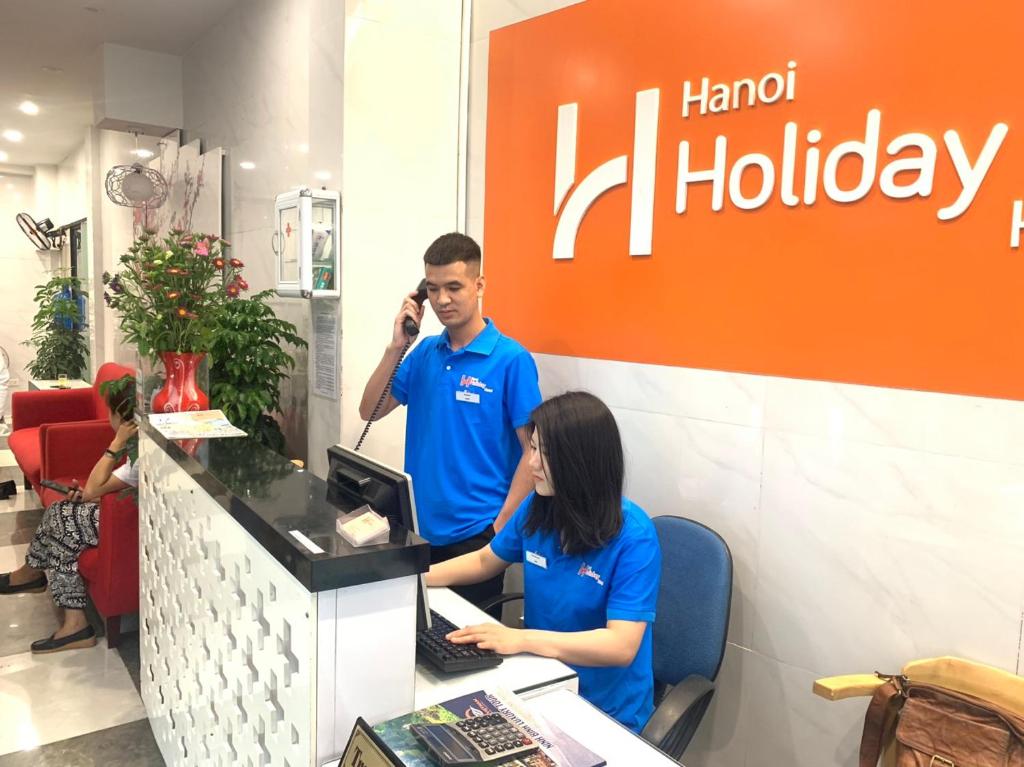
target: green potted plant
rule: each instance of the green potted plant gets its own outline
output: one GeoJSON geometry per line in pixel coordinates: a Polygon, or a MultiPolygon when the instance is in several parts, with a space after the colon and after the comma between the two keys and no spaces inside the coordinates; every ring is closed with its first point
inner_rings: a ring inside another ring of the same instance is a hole
{"type": "Polygon", "coordinates": [[[222,411],[232,423],[245,431],[263,445],[283,455],[285,451],[284,435],[272,414],[280,412],[280,384],[295,364],[293,357],[281,347],[288,345],[299,348],[307,346],[306,342],[298,336],[294,325],[278,318],[266,301],[275,294],[270,290],[252,295],[250,299],[229,301],[221,309],[211,345],[211,398],[213,407],[222,411]]]}
{"type": "Polygon", "coordinates": [[[62,374],[67,374],[69,378],[80,378],[86,370],[88,349],[83,333],[83,319],[79,299],[87,294],[82,290],[79,279],[62,271],[56,274],[44,284],[36,286],[35,301],[39,307],[32,321],[32,337],[23,343],[36,349],[35,359],[26,367],[33,379],[55,379],[62,374]]]}
{"type": "Polygon", "coordinates": [[[161,240],[151,231],[144,232],[120,258],[121,268],[115,275],[104,274],[104,299],[119,315],[119,323],[127,341],[136,346],[141,356],[162,361],[165,369],[165,384],[152,400],[153,411],[166,412],[208,409],[209,399],[196,382],[197,368],[211,348],[220,313],[224,306],[248,287],[240,272],[243,262],[226,256],[225,249],[231,245],[217,236],[173,230],[161,240]]]}

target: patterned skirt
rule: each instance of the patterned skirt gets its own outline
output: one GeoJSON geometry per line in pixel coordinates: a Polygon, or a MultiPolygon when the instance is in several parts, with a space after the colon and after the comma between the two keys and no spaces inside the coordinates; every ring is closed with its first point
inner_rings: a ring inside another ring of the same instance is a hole
{"type": "Polygon", "coordinates": [[[26,563],[33,568],[47,571],[51,594],[56,605],[63,608],[84,609],[86,602],[86,587],[78,571],[78,556],[87,548],[98,544],[99,503],[64,501],[52,503],[45,511],[26,555],[26,563]]]}

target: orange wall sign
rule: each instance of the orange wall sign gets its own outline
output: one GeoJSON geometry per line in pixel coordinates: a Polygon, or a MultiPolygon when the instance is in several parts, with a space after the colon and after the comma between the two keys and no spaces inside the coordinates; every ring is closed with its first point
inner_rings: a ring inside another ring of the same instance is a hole
{"type": "Polygon", "coordinates": [[[534,352],[726,370],[1024,399],[1024,253],[1019,243],[1024,222],[1024,96],[1020,91],[1024,2],[1007,0],[976,4],[945,0],[928,3],[716,0],[592,0],[494,32],[490,37],[485,211],[486,313],[534,352]]]}

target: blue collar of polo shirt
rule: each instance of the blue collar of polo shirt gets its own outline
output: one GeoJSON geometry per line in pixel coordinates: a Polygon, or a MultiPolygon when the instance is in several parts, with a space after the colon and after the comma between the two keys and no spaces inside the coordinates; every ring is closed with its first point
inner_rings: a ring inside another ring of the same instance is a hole
{"type": "MultiPolygon", "coordinates": [[[[487,356],[489,356],[493,351],[501,334],[490,318],[485,318],[485,328],[466,346],[459,350],[461,352],[471,352],[487,356]]],[[[439,337],[438,341],[438,345],[450,349],[448,329],[445,329],[439,337]]]]}

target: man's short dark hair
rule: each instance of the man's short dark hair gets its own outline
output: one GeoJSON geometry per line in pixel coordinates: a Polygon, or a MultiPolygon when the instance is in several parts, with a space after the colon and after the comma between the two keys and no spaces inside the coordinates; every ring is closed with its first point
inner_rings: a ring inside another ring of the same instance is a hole
{"type": "Polygon", "coordinates": [[[427,249],[424,255],[424,263],[428,265],[443,266],[458,262],[464,262],[471,266],[475,265],[479,272],[481,261],[481,250],[478,244],[470,237],[461,233],[453,232],[438,237],[427,249]]]}

